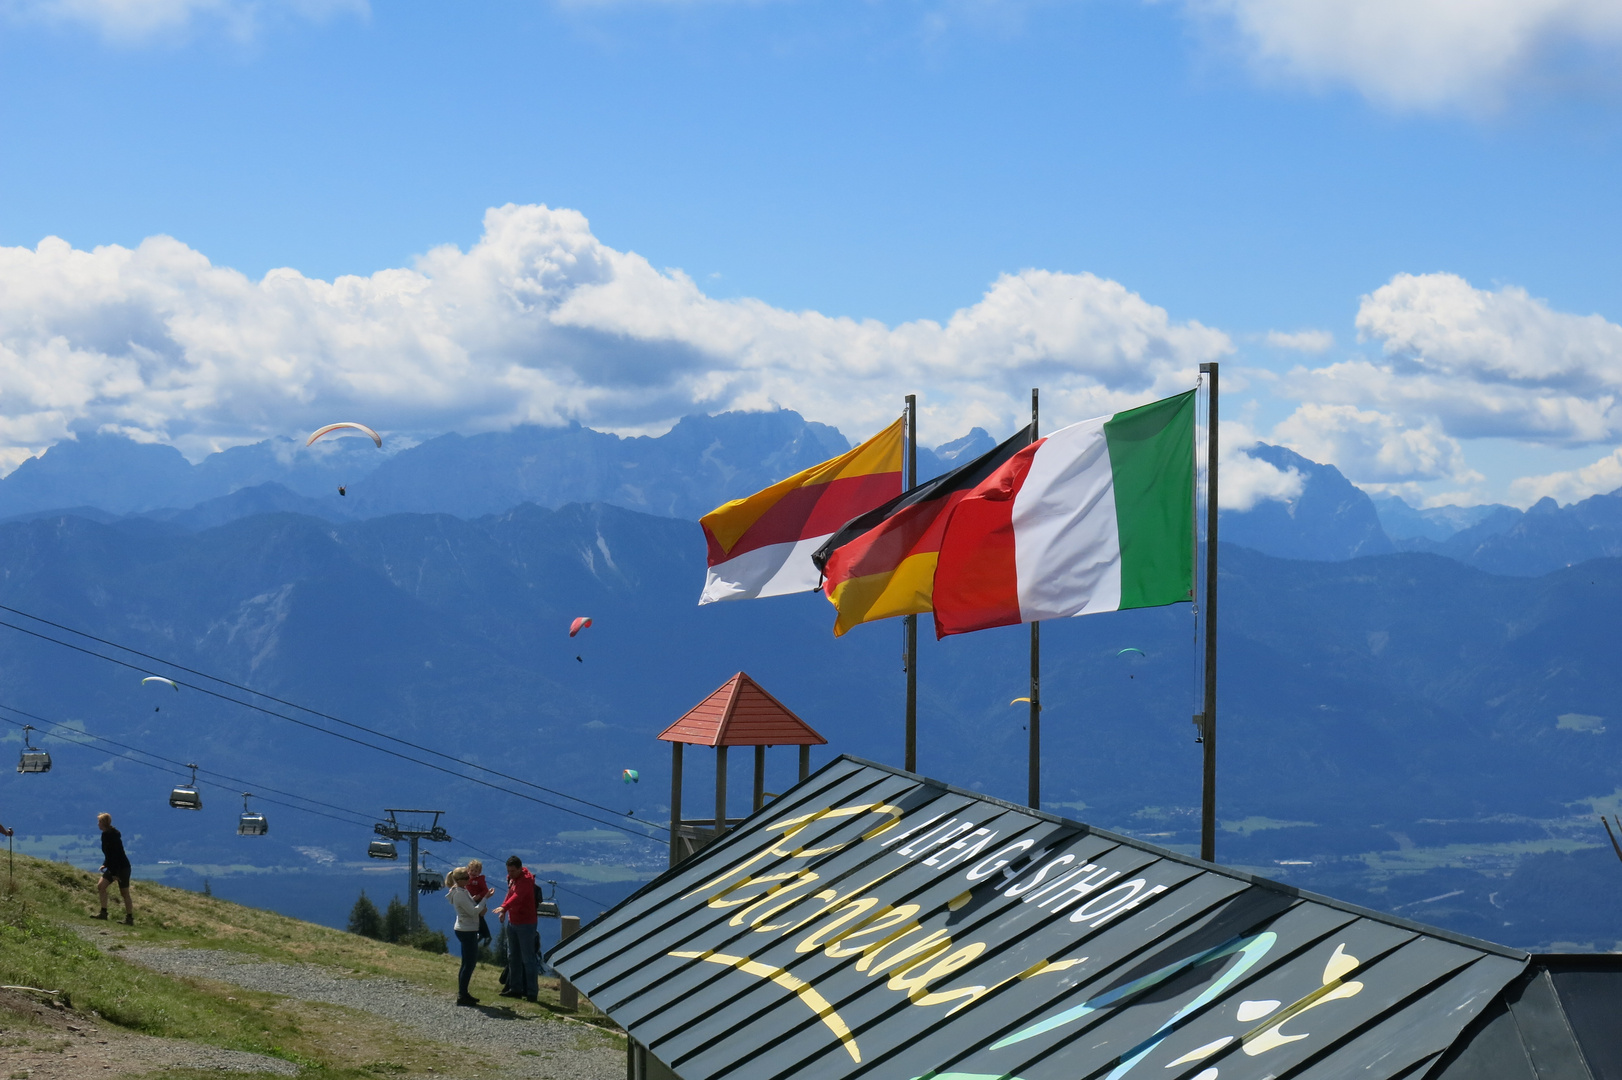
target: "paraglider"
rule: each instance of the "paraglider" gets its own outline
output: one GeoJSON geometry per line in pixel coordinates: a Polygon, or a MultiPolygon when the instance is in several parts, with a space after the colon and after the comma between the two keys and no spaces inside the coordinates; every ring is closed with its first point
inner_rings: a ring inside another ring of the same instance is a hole
{"type": "MultiPolygon", "coordinates": [[[[179,689],[179,685],[173,680],[164,677],[154,676],[149,676],[142,679],[142,685],[145,686],[153,684],[166,685],[178,693],[179,689]]],[[[155,706],[154,712],[161,712],[161,707],[155,706]]]]}
{"type": "MultiPolygon", "coordinates": [[[[382,438],[376,431],[366,425],[355,422],[339,422],[321,427],[309,436],[306,442],[307,447],[325,436],[335,432],[350,430],[358,432],[370,438],[378,449],[382,449],[382,438]]],[[[347,484],[339,484],[338,489],[339,497],[347,497],[347,484]]]]}
{"type": "Polygon", "coordinates": [[[1135,647],[1128,647],[1120,650],[1117,654],[1117,656],[1123,656],[1129,653],[1134,653],[1141,657],[1146,657],[1146,653],[1142,650],[1135,647]]]}
{"type": "Polygon", "coordinates": [[[340,422],[320,427],[307,438],[306,447],[327,435],[336,431],[347,430],[357,431],[371,438],[375,445],[381,449],[382,445],[382,438],[376,431],[365,425],[355,422],[340,422]]]}
{"type": "Polygon", "coordinates": [[[591,627],[593,623],[591,617],[577,617],[572,621],[568,636],[574,639],[582,629],[591,627]]]}
{"type": "Polygon", "coordinates": [[[1021,703],[1030,703],[1032,698],[1026,697],[1018,697],[1010,700],[1010,705],[1021,703]]]}
{"type": "Polygon", "coordinates": [[[637,770],[627,768],[622,771],[622,782],[628,784],[639,783],[639,774],[637,770]]]}

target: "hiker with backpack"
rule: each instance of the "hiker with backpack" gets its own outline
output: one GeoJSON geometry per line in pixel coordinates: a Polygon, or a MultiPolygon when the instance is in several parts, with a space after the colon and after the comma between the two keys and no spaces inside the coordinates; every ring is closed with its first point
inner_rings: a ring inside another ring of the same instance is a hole
{"type": "Polygon", "coordinates": [[[520,858],[515,855],[506,860],[508,888],[504,901],[496,910],[506,924],[509,963],[507,987],[500,994],[504,997],[520,997],[531,1002],[538,1001],[539,957],[539,939],[537,923],[537,887],[532,873],[524,868],[520,858]]]}

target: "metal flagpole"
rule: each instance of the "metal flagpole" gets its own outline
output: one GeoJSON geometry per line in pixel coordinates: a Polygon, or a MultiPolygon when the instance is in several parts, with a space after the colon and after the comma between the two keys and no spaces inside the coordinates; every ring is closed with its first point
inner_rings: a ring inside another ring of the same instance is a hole
{"type": "MultiPolygon", "coordinates": [[[[1028,806],[1040,809],[1040,717],[1041,709],[1040,686],[1040,623],[1033,621],[1030,625],[1030,661],[1029,724],[1028,806]]],[[[1033,388],[1031,394],[1031,442],[1036,442],[1038,428],[1038,390],[1033,388]]]]}
{"type": "Polygon", "coordinates": [[[1203,767],[1201,821],[1201,859],[1215,862],[1216,806],[1216,747],[1218,494],[1218,363],[1212,362],[1200,364],[1200,373],[1209,375],[1207,450],[1207,531],[1204,612],[1205,621],[1204,686],[1202,721],[1203,767]]]}
{"type": "MultiPolygon", "coordinates": [[[[905,770],[916,773],[917,649],[917,633],[918,615],[912,614],[904,618],[904,665],[906,676],[905,730],[905,770]]],[[[917,485],[916,428],[916,395],[905,395],[906,424],[905,491],[917,485]]]]}

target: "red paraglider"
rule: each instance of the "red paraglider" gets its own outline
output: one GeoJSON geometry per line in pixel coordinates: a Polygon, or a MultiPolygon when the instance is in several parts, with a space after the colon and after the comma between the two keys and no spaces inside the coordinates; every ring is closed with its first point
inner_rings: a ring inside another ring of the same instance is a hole
{"type": "Polygon", "coordinates": [[[578,617],[572,621],[569,634],[571,638],[575,637],[582,629],[592,626],[592,619],[589,617],[578,617]]]}

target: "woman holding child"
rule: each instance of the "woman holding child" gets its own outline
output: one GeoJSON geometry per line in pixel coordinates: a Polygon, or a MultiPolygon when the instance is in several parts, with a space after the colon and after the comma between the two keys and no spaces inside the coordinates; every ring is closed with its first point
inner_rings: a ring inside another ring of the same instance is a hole
{"type": "Polygon", "coordinates": [[[461,964],[458,977],[458,996],[455,1003],[460,1006],[478,1005],[478,1000],[469,993],[470,980],[476,966],[479,948],[479,933],[486,908],[487,889],[480,888],[481,896],[475,897],[468,888],[472,877],[469,867],[457,867],[449,872],[446,879],[447,899],[456,913],[454,931],[461,948],[461,964]]]}

